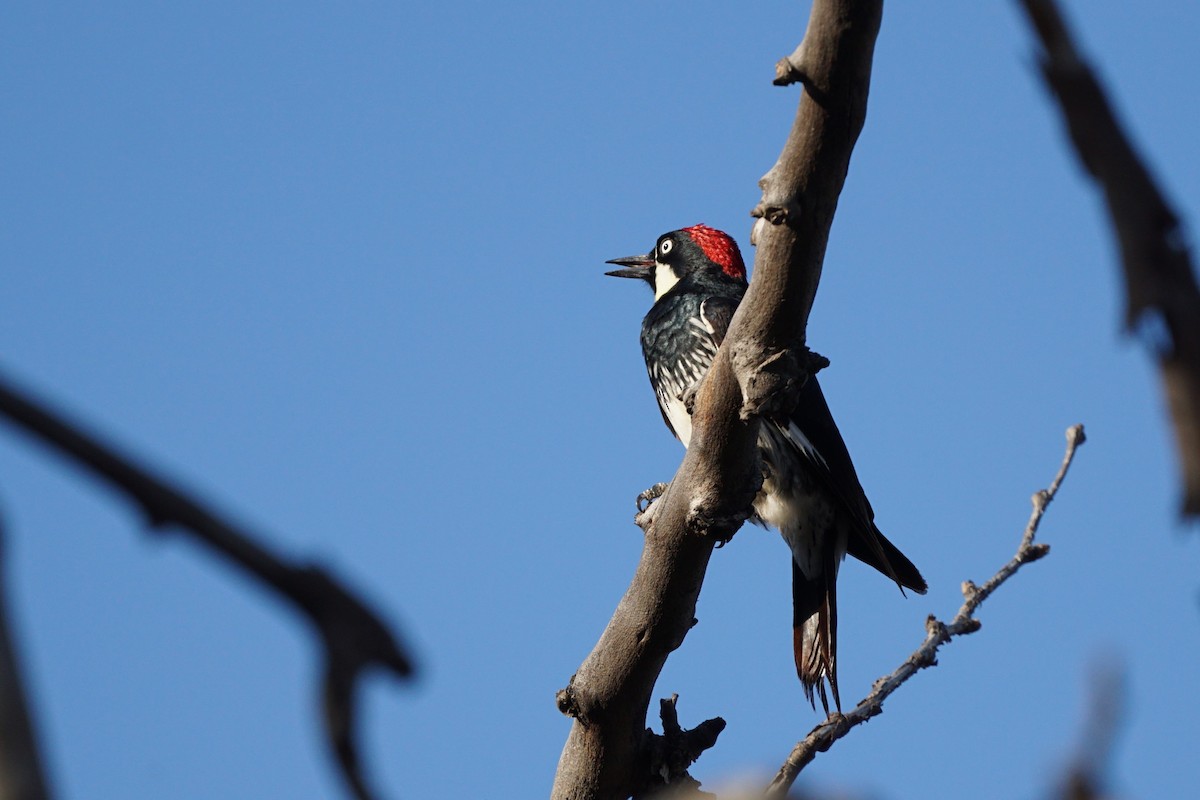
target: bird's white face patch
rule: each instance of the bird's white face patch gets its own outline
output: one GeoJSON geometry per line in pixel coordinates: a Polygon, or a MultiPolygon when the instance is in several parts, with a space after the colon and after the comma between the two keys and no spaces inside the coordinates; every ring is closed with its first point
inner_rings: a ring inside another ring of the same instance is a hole
{"type": "Polygon", "coordinates": [[[672,288],[680,280],[671,267],[656,261],[655,264],[655,301],[659,299],[672,288]]]}

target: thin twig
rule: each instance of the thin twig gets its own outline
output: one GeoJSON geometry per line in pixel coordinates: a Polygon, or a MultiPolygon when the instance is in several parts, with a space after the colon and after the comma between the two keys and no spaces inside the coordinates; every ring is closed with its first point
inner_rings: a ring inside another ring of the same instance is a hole
{"type": "Polygon", "coordinates": [[[398,677],[408,677],[414,672],[410,657],[381,618],[325,570],[312,564],[295,563],[271,552],[252,535],[224,519],[187,494],[158,477],[20,391],[0,375],[0,413],[21,428],[84,467],[139,506],[153,530],[171,526],[188,533],[285,599],[311,623],[323,644],[325,662],[322,703],[328,742],[351,790],[361,800],[371,798],[358,763],[353,724],[358,679],[368,667],[378,667],[398,677]]]}
{"type": "Polygon", "coordinates": [[[853,728],[882,713],[882,702],[901,685],[922,669],[936,665],[936,657],[939,649],[953,638],[979,630],[980,624],[974,615],[982,602],[1024,565],[1040,559],[1049,552],[1049,546],[1034,541],[1041,520],[1049,503],[1053,500],[1074,458],[1077,449],[1085,440],[1083,425],[1074,425],[1066,431],[1067,446],[1063,460],[1055,477],[1049,488],[1035,493],[1032,498],[1033,509],[1016,554],[980,587],[966,580],[962,587],[964,602],[950,624],[943,623],[930,614],[926,621],[926,637],[919,647],[893,672],[876,680],[870,693],[850,712],[843,714],[834,712],[795,746],[766,791],[767,797],[780,797],[786,793],[802,769],[812,761],[818,752],[824,752],[853,728]]]}

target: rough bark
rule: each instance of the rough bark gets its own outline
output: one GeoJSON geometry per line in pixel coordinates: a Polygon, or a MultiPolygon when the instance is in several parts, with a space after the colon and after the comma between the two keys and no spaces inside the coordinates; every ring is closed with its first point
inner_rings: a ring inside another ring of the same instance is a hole
{"type": "Polygon", "coordinates": [[[559,708],[574,719],[559,764],[552,795],[556,800],[629,797],[647,786],[649,761],[646,716],[653,687],[668,655],[680,645],[694,621],[695,606],[714,544],[731,538],[747,516],[761,480],[756,441],[759,416],[786,413],[794,403],[794,392],[822,362],[804,347],[807,321],[820,276],[829,230],[857,136],[864,122],[872,58],[882,12],[881,0],[815,0],[801,46],[780,62],[776,83],[802,82],[804,89],[795,121],[780,158],[762,180],[763,200],[756,208],[754,280],[695,399],[691,444],[669,489],[638,518],[645,532],[644,551],[631,583],[599,641],[558,698],[559,708]]]}

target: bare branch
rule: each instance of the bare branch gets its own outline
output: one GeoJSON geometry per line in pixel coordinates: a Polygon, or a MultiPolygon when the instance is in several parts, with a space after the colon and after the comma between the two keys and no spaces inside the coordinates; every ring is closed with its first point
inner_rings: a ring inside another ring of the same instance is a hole
{"type": "Polygon", "coordinates": [[[32,719],[26,699],[16,646],[8,622],[6,567],[5,558],[5,532],[0,519],[0,800],[47,800],[50,796],[32,719]]]}
{"type": "Polygon", "coordinates": [[[764,199],[755,210],[757,251],[753,281],[732,322],[726,339],[695,396],[690,444],[680,468],[666,492],[638,517],[645,531],[643,554],[632,581],[599,641],[558,698],[558,707],[575,719],[558,765],[553,799],[624,798],[639,791],[649,779],[645,720],[652,689],[670,652],[679,647],[693,623],[696,603],[714,543],[730,539],[747,517],[762,479],[756,440],[760,414],[785,414],[795,405],[795,393],[812,371],[826,363],[805,349],[806,322],[817,287],[829,231],[854,145],[864,122],[873,51],[882,11],[882,0],[815,0],[801,48],[804,89],[793,127],[778,162],[763,179],[764,199]]]}
{"type": "Polygon", "coordinates": [[[1032,496],[1033,509],[1015,556],[980,587],[966,580],[962,587],[964,602],[949,625],[930,615],[926,622],[926,637],[919,647],[893,672],[876,680],[870,693],[847,714],[833,713],[796,745],[767,789],[768,797],[781,797],[787,792],[803,768],[853,728],[882,713],[884,700],[918,671],[936,665],[938,650],[953,638],[978,631],[981,624],[975,617],[975,613],[984,600],[1012,576],[1024,565],[1040,559],[1049,552],[1049,546],[1034,541],[1041,520],[1049,504],[1055,497],[1080,445],[1085,441],[1083,425],[1074,425],[1066,431],[1067,445],[1065,455],[1057,473],[1049,488],[1037,492],[1032,496]]]}
{"type": "Polygon", "coordinates": [[[386,624],[365,604],[320,566],[291,562],[271,552],[253,536],[224,519],[184,493],[50,411],[0,378],[0,412],[16,425],[84,467],[139,506],[152,530],[173,526],[190,535],[284,599],[313,626],[323,645],[325,664],[322,704],[330,747],[355,796],[364,800],[370,797],[357,761],[353,724],[358,679],[366,668],[378,667],[399,677],[409,677],[414,670],[410,658],[386,624]]]}
{"type": "Polygon", "coordinates": [[[1183,476],[1183,514],[1200,517],[1200,295],[1181,223],[1124,132],[1100,83],[1076,47],[1055,0],[1020,0],[1042,45],[1041,71],[1062,112],[1074,147],[1083,165],[1103,191],[1120,248],[1127,299],[1125,322],[1127,330],[1143,330],[1157,358],[1173,422],[1183,476]]]}

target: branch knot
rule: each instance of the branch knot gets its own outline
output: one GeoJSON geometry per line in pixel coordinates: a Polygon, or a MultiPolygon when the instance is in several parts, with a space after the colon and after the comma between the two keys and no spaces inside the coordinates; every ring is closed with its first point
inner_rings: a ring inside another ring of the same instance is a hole
{"type": "MultiPolygon", "coordinates": [[[[802,214],[802,207],[798,198],[792,197],[781,203],[772,203],[768,204],[765,200],[754,207],[751,212],[751,217],[760,218],[773,225],[781,226],[785,225],[794,226],[802,214]]],[[[760,185],[765,185],[770,177],[770,172],[760,181],[760,185]]]]}
{"type": "Polygon", "coordinates": [[[777,350],[763,358],[759,352],[750,353],[739,349],[731,354],[743,396],[743,402],[739,413],[742,420],[746,421],[760,415],[776,420],[786,420],[795,409],[800,392],[811,375],[829,366],[830,360],[800,344],[799,347],[777,350]],[[757,359],[757,363],[749,363],[757,359]]]}

